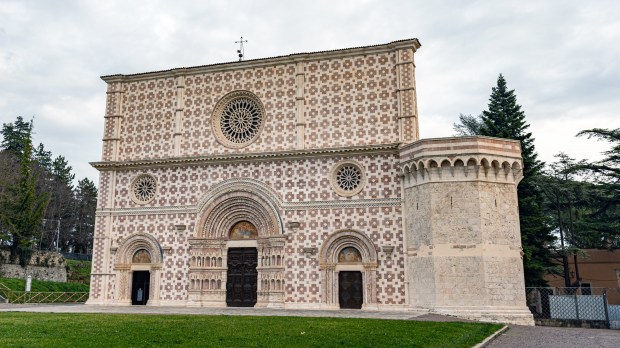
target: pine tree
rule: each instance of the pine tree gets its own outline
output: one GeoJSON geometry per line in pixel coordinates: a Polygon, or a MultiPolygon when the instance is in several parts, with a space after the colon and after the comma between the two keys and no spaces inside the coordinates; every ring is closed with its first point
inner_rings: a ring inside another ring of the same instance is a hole
{"type": "Polygon", "coordinates": [[[21,116],[18,116],[15,122],[3,124],[1,132],[3,139],[0,147],[4,150],[11,152],[16,155],[22,154],[26,142],[26,138],[30,139],[33,125],[33,121],[25,122],[21,116]]]}
{"type": "Polygon", "coordinates": [[[34,159],[43,170],[50,171],[52,170],[52,155],[51,151],[47,151],[42,143],[40,143],[34,152],[34,159]]]}
{"type": "Polygon", "coordinates": [[[534,145],[534,140],[531,133],[526,131],[529,126],[525,120],[525,114],[517,102],[514,90],[508,90],[505,78],[500,74],[497,81],[497,86],[492,88],[492,93],[489,100],[488,110],[484,111],[481,118],[482,123],[480,131],[481,135],[519,140],[521,144],[524,167],[524,177],[518,186],[520,223],[524,256],[524,269],[526,286],[543,286],[547,284],[543,277],[553,266],[550,247],[555,239],[552,233],[552,225],[542,206],[544,199],[540,189],[536,184],[541,175],[544,163],[538,160],[534,145]]]}
{"type": "Polygon", "coordinates": [[[591,206],[591,210],[588,216],[589,223],[586,230],[590,233],[589,244],[594,247],[614,249],[620,248],[620,128],[612,129],[606,129],[594,128],[596,129],[585,130],[579,133],[578,136],[586,135],[590,138],[594,138],[607,141],[611,143],[611,149],[603,152],[604,158],[599,161],[585,164],[581,166],[581,169],[594,174],[595,180],[593,187],[596,191],[596,202],[591,206]]]}
{"type": "Polygon", "coordinates": [[[52,165],[52,172],[58,181],[66,186],[71,190],[73,189],[73,181],[76,175],[72,173],[72,167],[68,165],[68,161],[66,160],[64,156],[59,155],[53,160],[52,165]]]}
{"type": "Polygon", "coordinates": [[[474,116],[470,115],[466,115],[461,113],[459,116],[459,123],[453,123],[453,129],[456,133],[455,136],[467,136],[480,135],[482,124],[481,119],[482,115],[474,116]]]}
{"type": "Polygon", "coordinates": [[[94,227],[96,207],[97,197],[97,189],[94,183],[86,177],[82,180],[78,180],[78,185],[75,191],[75,195],[76,205],[75,209],[76,215],[76,223],[70,243],[74,253],[89,253],[92,249],[92,244],[94,232],[94,227]]]}
{"type": "Polygon", "coordinates": [[[0,217],[2,225],[6,232],[2,237],[7,238],[10,245],[11,258],[15,259],[19,257],[20,264],[23,266],[28,263],[32,251],[33,245],[36,241],[40,232],[40,227],[45,209],[50,197],[46,194],[38,194],[34,191],[37,184],[37,177],[33,170],[33,154],[32,143],[30,137],[30,132],[22,141],[23,142],[19,156],[20,165],[18,178],[12,185],[8,187],[8,194],[4,196],[0,204],[0,217]]]}

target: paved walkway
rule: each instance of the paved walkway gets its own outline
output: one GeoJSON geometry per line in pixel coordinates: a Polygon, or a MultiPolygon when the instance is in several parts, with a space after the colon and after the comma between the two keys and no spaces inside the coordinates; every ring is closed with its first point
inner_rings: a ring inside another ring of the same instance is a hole
{"type": "Polygon", "coordinates": [[[210,308],[202,307],[160,307],[138,306],[106,306],[75,304],[0,304],[0,312],[30,312],[53,313],[106,313],[129,314],[176,314],[199,315],[220,315],[285,316],[326,317],[359,318],[369,318],[403,320],[410,320],[425,314],[427,312],[401,311],[371,311],[349,310],[312,310],[290,309],[252,308],[234,307],[210,308]]]}
{"type": "MultiPolygon", "coordinates": [[[[79,304],[0,304],[0,312],[30,312],[53,313],[108,313],[131,314],[178,314],[201,315],[243,315],[266,316],[293,316],[359,318],[369,318],[403,320],[436,321],[466,321],[457,318],[421,312],[405,311],[371,311],[349,310],[309,310],[287,309],[251,308],[213,308],[179,307],[118,306],[99,306],[79,304]]],[[[511,326],[508,330],[489,343],[485,347],[501,348],[506,347],[510,348],[515,347],[523,348],[536,347],[552,348],[557,347],[605,347],[616,348],[620,347],[620,330],[583,329],[575,328],[511,326]]]]}
{"type": "Polygon", "coordinates": [[[510,326],[509,329],[492,341],[485,347],[500,348],[525,348],[536,347],[553,348],[582,347],[593,348],[595,347],[616,348],[620,347],[620,330],[587,329],[577,328],[567,328],[547,327],[537,326],[533,327],[523,326],[510,326]]]}

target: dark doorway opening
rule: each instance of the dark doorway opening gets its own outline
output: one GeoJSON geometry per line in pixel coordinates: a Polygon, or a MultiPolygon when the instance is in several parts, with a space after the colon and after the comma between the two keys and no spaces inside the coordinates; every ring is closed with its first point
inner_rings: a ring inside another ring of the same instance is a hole
{"type": "Polygon", "coordinates": [[[228,251],[227,264],[228,270],[227,274],[226,297],[227,306],[232,307],[253,307],[257,301],[257,248],[230,248],[228,251]]]}
{"type": "Polygon", "coordinates": [[[362,273],[359,271],[341,271],[339,274],[339,298],[340,308],[353,309],[361,309],[363,302],[363,288],[362,273]]]}
{"type": "Polygon", "coordinates": [[[132,305],[146,305],[148,301],[149,297],[150,273],[149,271],[134,271],[132,278],[132,290],[131,295],[132,305]]]}

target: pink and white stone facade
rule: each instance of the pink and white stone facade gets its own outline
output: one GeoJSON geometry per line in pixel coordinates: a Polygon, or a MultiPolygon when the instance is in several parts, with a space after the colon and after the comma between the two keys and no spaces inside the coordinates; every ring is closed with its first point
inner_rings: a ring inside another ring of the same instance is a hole
{"type": "Polygon", "coordinates": [[[89,304],[130,304],[132,271],[150,271],[150,305],[226,306],[226,251],[232,247],[255,247],[258,252],[258,306],[289,308],[338,308],[338,271],[361,271],[363,276],[363,309],[423,309],[481,319],[530,323],[521,317],[525,308],[516,194],[521,165],[519,144],[508,140],[480,138],[419,140],[414,55],[420,44],[416,38],[381,45],[129,75],[103,76],[108,85],[102,160],[93,164],[101,173],[89,304]],[[241,146],[232,146],[214,134],[220,117],[214,110],[219,101],[232,93],[249,93],[264,110],[259,135],[241,146]],[[334,170],[349,162],[361,170],[362,187],[349,196],[334,183],[334,170]],[[257,227],[259,237],[249,240],[231,240],[228,234],[233,225],[245,220],[257,227]],[[148,174],[154,181],[152,198],[143,202],[133,195],[135,178],[148,174]],[[338,251],[350,246],[360,251],[361,262],[344,264],[338,261],[338,251]],[[132,256],[139,250],[148,250],[151,263],[133,263],[132,256]],[[474,280],[468,283],[457,277],[471,273],[474,280]]]}

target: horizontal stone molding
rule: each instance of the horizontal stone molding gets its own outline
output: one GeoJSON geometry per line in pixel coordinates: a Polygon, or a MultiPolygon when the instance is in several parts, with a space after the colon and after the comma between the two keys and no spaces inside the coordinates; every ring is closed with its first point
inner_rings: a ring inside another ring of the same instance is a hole
{"type": "Polygon", "coordinates": [[[521,159],[521,149],[520,142],[516,140],[505,139],[482,136],[469,136],[465,137],[457,137],[439,138],[423,139],[401,147],[400,152],[401,163],[407,162],[425,157],[449,157],[485,154],[490,155],[503,156],[517,159],[521,159]]]}
{"type": "Polygon", "coordinates": [[[264,161],[289,161],[301,159],[315,159],[321,157],[328,157],[344,155],[350,156],[363,155],[397,154],[399,143],[387,144],[320,149],[308,150],[299,150],[263,153],[251,153],[227,155],[222,155],[195,157],[172,157],[168,158],[128,161],[112,161],[90,162],[91,166],[101,171],[110,171],[119,169],[138,168],[144,169],[151,168],[177,166],[190,166],[210,164],[252,163],[264,161]]]}
{"type": "MultiPolygon", "coordinates": [[[[344,200],[332,201],[310,201],[304,202],[280,203],[282,210],[294,210],[344,208],[375,207],[401,206],[401,199],[397,198],[392,198],[388,199],[344,200]]],[[[134,208],[103,209],[96,211],[96,216],[106,216],[110,215],[114,216],[139,215],[160,215],[186,213],[198,213],[199,209],[197,205],[189,206],[146,207],[134,208]]]]}
{"type": "Polygon", "coordinates": [[[497,244],[462,244],[451,243],[447,244],[424,245],[417,247],[409,247],[406,254],[411,257],[426,257],[430,256],[435,257],[511,257],[521,257],[522,249],[519,247],[497,244]]]}

